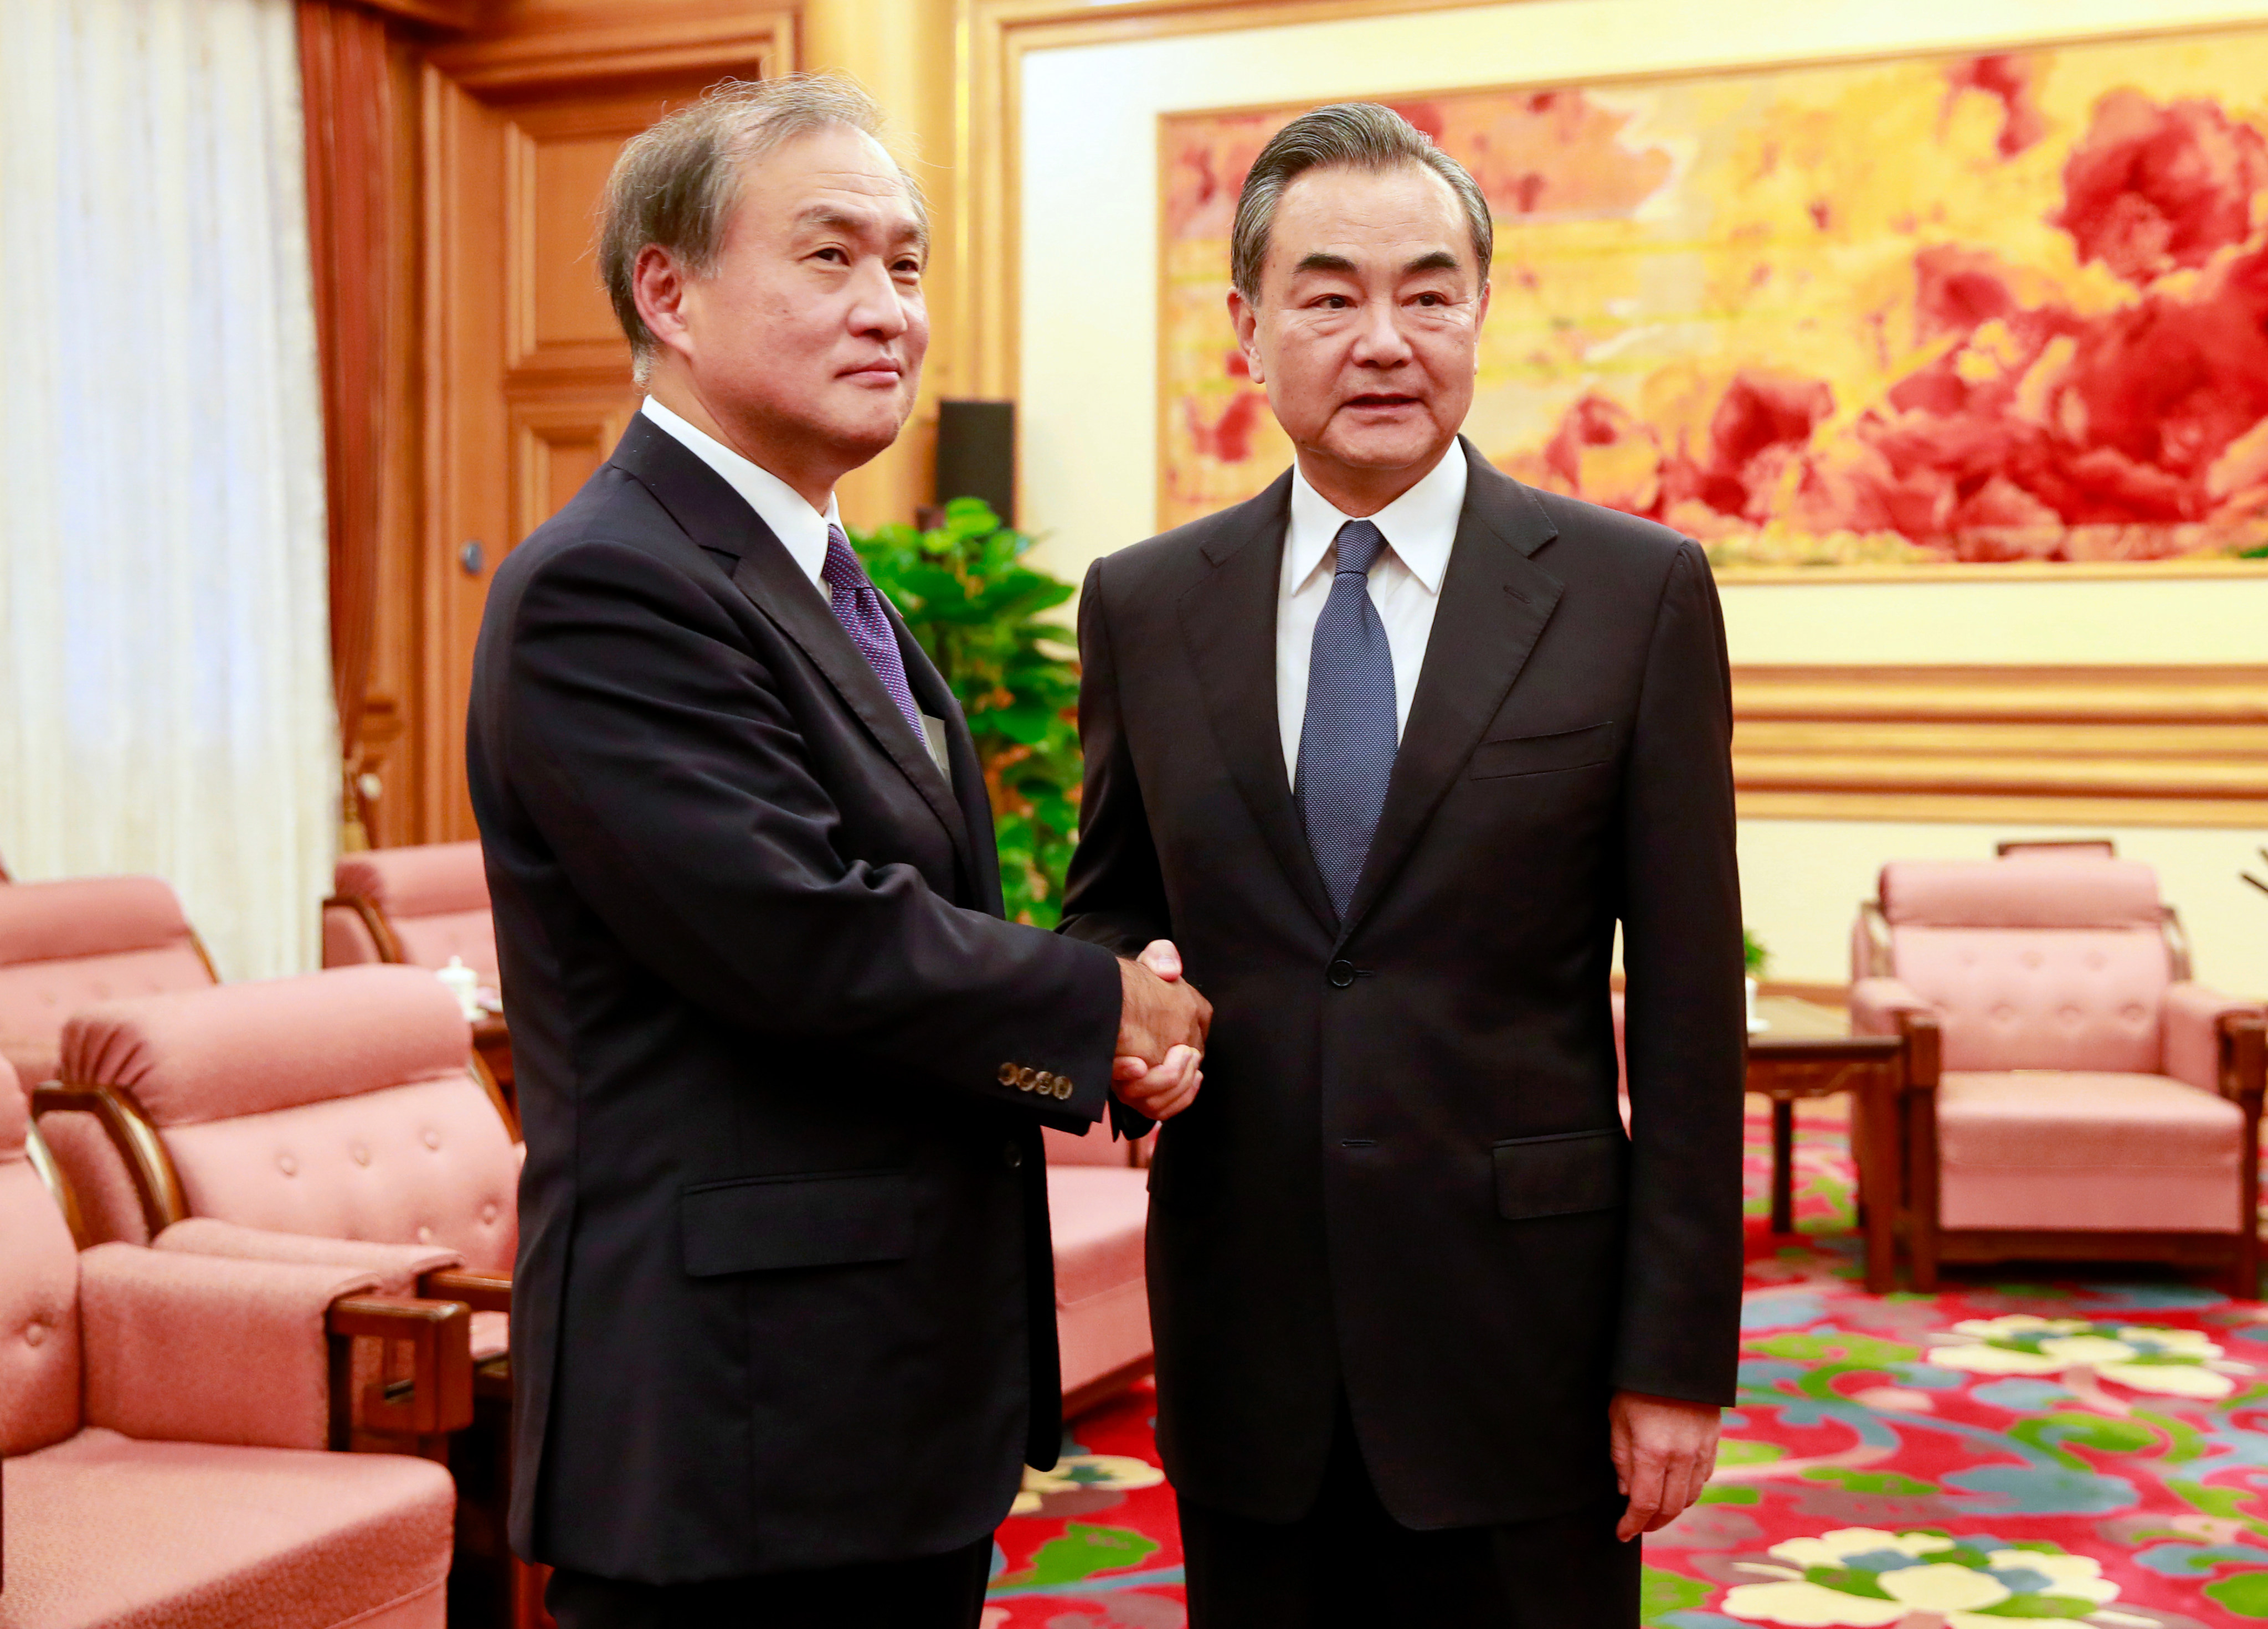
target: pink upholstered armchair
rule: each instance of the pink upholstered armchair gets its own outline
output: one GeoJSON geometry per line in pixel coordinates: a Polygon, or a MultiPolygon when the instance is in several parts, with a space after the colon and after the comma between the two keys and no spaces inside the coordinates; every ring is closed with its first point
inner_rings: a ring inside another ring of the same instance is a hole
{"type": "Polygon", "coordinates": [[[506,1595],[521,1585],[502,1542],[499,1457],[511,1388],[507,1348],[519,1160],[506,1109],[474,1063],[469,1031],[453,995],[424,969],[376,964],[95,1006],[73,1016],[62,1040],[61,1078],[34,1093],[40,1126],[79,1194],[89,1237],[154,1243],[162,1250],[362,1266],[383,1275],[389,1288],[466,1305],[482,1420],[476,1443],[455,1456],[489,1496],[468,1495],[468,1572],[486,1572],[506,1595]]]}
{"type": "MultiPolygon", "coordinates": [[[[504,1108],[473,1067],[468,1030],[450,993],[422,969],[376,965],[101,1004],[76,1014],[63,1035],[60,1078],[34,1093],[39,1125],[79,1195],[91,1239],[151,1243],[193,1217],[260,1232],[423,1250],[447,1280],[449,1297],[487,1304],[505,1299],[515,1251],[519,1156],[504,1108]]],[[[476,1346],[502,1351],[501,1315],[477,1321],[476,1346]]]]}
{"type": "Polygon", "coordinates": [[[35,1083],[53,1078],[64,1022],[78,1007],[117,997],[210,986],[217,981],[210,962],[169,885],[154,877],[122,877],[10,884],[0,890],[0,1053],[21,1079],[35,1083]]]}
{"type": "Polygon", "coordinates": [[[476,840],[373,850],[344,855],[335,866],[334,895],[324,906],[324,965],[328,967],[392,961],[438,970],[454,956],[477,973],[483,987],[499,988],[498,959],[481,847],[476,840]]]}
{"type": "Polygon", "coordinates": [[[1106,1124],[1079,1137],[1050,1129],[1044,1131],[1065,1418],[1073,1417],[1124,1390],[1153,1368],[1154,1350],[1149,1322],[1145,1259],[1147,1208],[1147,1172],[1135,1163],[1148,1145],[1114,1140],[1106,1124]]]}
{"type": "Polygon", "coordinates": [[[2264,1083],[2263,1010],[2191,983],[2186,944],[2147,865],[2124,860],[2032,855],[1988,862],[1909,862],[1887,866],[1853,936],[1852,1027],[1859,1032],[1903,1032],[1909,1038],[1906,1207],[1914,1287],[1933,1289],[1940,1259],[2153,1259],[2228,1270],[2244,1298],[2257,1295],[2257,1144],[2264,1083]]]}
{"type": "Polygon", "coordinates": [[[357,1625],[357,1629],[442,1629],[452,1543],[454,1488],[443,1467],[406,1454],[341,1454],[351,1345],[358,1337],[409,1338],[421,1354],[407,1400],[390,1403],[409,1428],[450,1429],[470,1415],[470,1382],[462,1306],[373,1298],[380,1274],[337,1266],[225,1259],[112,1244],[80,1251],[66,1215],[70,1194],[41,1150],[12,1071],[0,1066],[0,1455],[6,1456],[0,1629],[83,1629],[120,1625],[357,1625]]]}

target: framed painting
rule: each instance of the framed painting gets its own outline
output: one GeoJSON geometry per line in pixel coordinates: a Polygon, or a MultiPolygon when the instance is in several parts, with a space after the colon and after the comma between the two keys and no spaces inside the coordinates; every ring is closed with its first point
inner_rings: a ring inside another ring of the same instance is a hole
{"type": "MultiPolygon", "coordinates": [[[[1519,479],[1660,520],[1700,539],[1719,567],[1823,574],[1995,564],[2268,572],[2268,26],[1927,57],[1572,84],[1382,97],[1474,172],[1497,220],[1493,290],[1469,433],[1487,457],[1519,479]]],[[[1291,451],[1235,350],[1225,308],[1230,224],[1245,170],[1297,106],[1166,114],[1160,118],[1160,524],[1169,526],[1255,494],[1286,465],[1291,451]]]]}

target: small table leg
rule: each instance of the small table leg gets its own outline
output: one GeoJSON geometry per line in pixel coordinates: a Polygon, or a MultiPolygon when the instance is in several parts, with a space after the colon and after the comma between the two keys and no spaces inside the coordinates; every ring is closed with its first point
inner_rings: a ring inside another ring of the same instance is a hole
{"type": "Polygon", "coordinates": [[[1865,1202],[1865,1282],[1869,1294],[1886,1295],[1896,1287],[1895,1228],[1902,1197],[1896,1078],[1869,1078],[1853,1096],[1852,1117],[1865,1125],[1865,1135],[1858,1140],[1863,1156],[1858,1173],[1859,1192],[1865,1202]]]}
{"type": "Polygon", "coordinates": [[[1772,1156],[1770,1226],[1775,1235],[1793,1232],[1792,1190],[1793,1123],[1793,1100],[1777,1097],[1772,1099],[1772,1156]]]}

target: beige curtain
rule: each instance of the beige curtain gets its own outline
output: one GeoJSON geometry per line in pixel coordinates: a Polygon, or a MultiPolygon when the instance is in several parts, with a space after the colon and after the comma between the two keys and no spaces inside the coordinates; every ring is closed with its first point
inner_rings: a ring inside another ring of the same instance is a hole
{"type": "Polygon", "coordinates": [[[336,752],[328,671],[323,449],[306,220],[294,0],[0,0],[0,851],[18,879],[150,871],[173,882],[227,978],[269,976],[312,967],[336,834],[336,752]]]}

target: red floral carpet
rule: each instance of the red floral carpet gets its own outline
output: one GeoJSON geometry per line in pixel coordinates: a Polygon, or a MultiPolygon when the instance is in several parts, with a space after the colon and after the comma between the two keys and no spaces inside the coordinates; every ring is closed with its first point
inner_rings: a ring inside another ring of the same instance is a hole
{"type": "MultiPolygon", "coordinates": [[[[2012,1622],[2161,1629],[2268,1622],[2268,1311],[2171,1275],[2011,1282],[1968,1274],[1938,1295],[1867,1296],[1857,1285],[1849,1162],[1839,1125],[1799,1126],[1796,1161],[1799,1237],[1773,1239],[1762,1222],[1768,1159],[1765,1121],[1749,1123],[1748,1276],[1741,1404],[1728,1418],[1719,1471],[1701,1504],[1647,1543],[1644,1623],[1666,1628],[2007,1629],[2012,1622]]],[[[1002,1527],[986,1629],[1179,1629],[1184,1612],[1172,1495],[1158,1470],[1150,1426],[1155,1395],[1145,1387],[1073,1424],[1074,1450],[1051,1476],[1031,1478],[1018,1513],[1002,1527]]]]}

